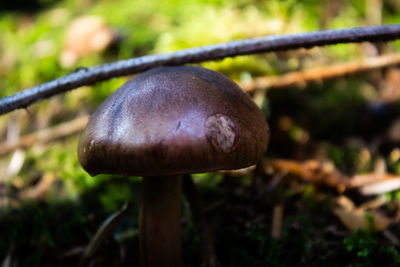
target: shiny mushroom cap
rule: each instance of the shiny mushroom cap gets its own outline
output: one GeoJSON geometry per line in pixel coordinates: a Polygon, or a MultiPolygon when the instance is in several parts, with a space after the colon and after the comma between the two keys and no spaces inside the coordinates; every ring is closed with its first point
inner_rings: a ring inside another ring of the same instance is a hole
{"type": "Polygon", "coordinates": [[[78,150],[79,161],[85,170],[92,175],[107,174],[153,176],[203,172],[219,170],[239,169],[257,163],[262,157],[266,150],[269,138],[269,130],[265,117],[249,96],[227,77],[217,72],[200,67],[185,66],[177,67],[159,67],[143,73],[130,80],[105,100],[92,115],[87,126],[81,135],[78,150]]]}

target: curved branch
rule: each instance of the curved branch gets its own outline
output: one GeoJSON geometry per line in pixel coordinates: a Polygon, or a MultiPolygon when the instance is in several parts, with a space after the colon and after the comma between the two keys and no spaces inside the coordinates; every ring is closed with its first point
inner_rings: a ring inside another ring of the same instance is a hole
{"type": "Polygon", "coordinates": [[[376,26],[358,27],[334,30],[317,31],[306,33],[275,36],[247,39],[212,45],[205,46],[186,49],[171,53],[150,55],[101,65],[88,68],[82,68],[72,73],[54,80],[16,93],[16,94],[0,99],[0,115],[19,108],[23,108],[33,103],[44,99],[73,89],[84,85],[88,85],[111,78],[139,72],[155,67],[163,65],[180,65],[188,63],[196,63],[204,61],[219,59],[241,55],[292,49],[301,48],[306,48],[341,43],[346,43],[368,41],[387,41],[396,39],[400,39],[400,24],[392,24],[394,25],[376,26]]]}

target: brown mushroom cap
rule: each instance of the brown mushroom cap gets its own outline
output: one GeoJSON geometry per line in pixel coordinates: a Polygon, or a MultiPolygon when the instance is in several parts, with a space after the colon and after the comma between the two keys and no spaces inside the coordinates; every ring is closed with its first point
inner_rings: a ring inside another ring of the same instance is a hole
{"type": "Polygon", "coordinates": [[[143,73],[130,80],[104,101],[93,114],[81,136],[78,151],[79,160],[85,170],[92,175],[102,174],[139,175],[143,176],[170,175],[242,168],[253,164],[260,160],[266,150],[269,137],[269,130],[264,115],[248,95],[241,90],[235,83],[225,76],[217,72],[200,67],[181,66],[177,67],[159,67],[143,73]]]}

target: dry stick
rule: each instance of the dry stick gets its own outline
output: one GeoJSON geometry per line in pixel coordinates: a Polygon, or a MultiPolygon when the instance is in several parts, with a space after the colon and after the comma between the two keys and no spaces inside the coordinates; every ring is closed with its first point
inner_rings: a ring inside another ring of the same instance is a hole
{"type": "Polygon", "coordinates": [[[31,146],[36,143],[44,143],[48,142],[71,135],[80,132],[86,125],[88,120],[88,116],[83,116],[73,120],[56,126],[51,128],[44,129],[34,133],[23,136],[22,138],[15,142],[5,142],[0,144],[0,157],[6,155],[11,152],[17,149],[22,148],[26,148],[31,146]]]}
{"type": "Polygon", "coordinates": [[[227,57],[265,52],[277,51],[300,48],[306,48],[341,43],[346,43],[368,41],[388,41],[400,38],[400,24],[394,24],[394,25],[359,27],[335,30],[318,31],[306,33],[275,36],[247,39],[212,45],[187,49],[171,53],[150,55],[101,65],[89,68],[82,68],[72,73],[57,79],[19,92],[13,95],[0,99],[0,115],[20,108],[24,108],[31,104],[60,93],[65,92],[84,85],[88,85],[115,77],[136,73],[155,67],[162,65],[180,65],[188,63],[196,63],[209,60],[221,59],[227,57]]]}
{"type": "MultiPolygon", "coordinates": [[[[244,90],[249,92],[260,89],[260,90],[285,88],[289,86],[302,86],[307,83],[312,82],[335,78],[343,76],[385,67],[400,64],[400,54],[387,54],[387,55],[370,58],[359,61],[355,61],[346,63],[342,63],[334,65],[308,69],[294,72],[275,77],[264,77],[256,78],[253,82],[242,84],[241,85],[244,90]]],[[[84,116],[51,128],[42,130],[31,134],[26,135],[16,142],[5,142],[0,144],[0,157],[5,155],[19,148],[24,148],[29,147],[35,143],[49,142],[77,133],[82,130],[86,125],[88,118],[84,116]]]]}
{"type": "Polygon", "coordinates": [[[281,237],[282,231],[283,217],[284,209],[284,205],[283,203],[279,203],[274,206],[273,210],[271,235],[275,240],[279,240],[281,237]]]}
{"type": "Polygon", "coordinates": [[[288,73],[280,76],[272,77],[263,77],[257,78],[248,83],[241,84],[241,86],[245,91],[249,92],[260,89],[259,90],[285,88],[291,86],[305,86],[307,83],[340,77],[351,74],[376,69],[393,65],[400,64],[400,54],[386,54],[386,55],[369,58],[359,61],[355,61],[347,63],[343,63],[327,66],[302,70],[288,73]]]}
{"type": "Polygon", "coordinates": [[[300,161],[285,159],[274,159],[270,160],[266,160],[262,162],[261,167],[266,172],[269,168],[273,168],[276,171],[286,171],[291,174],[303,180],[308,181],[314,183],[336,188],[338,192],[344,192],[349,186],[350,182],[348,177],[344,175],[336,169],[330,166],[315,160],[300,161]]]}

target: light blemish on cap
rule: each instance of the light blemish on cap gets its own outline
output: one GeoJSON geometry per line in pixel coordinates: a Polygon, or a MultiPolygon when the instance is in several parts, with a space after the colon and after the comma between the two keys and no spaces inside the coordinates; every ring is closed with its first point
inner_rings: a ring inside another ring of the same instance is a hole
{"type": "Polygon", "coordinates": [[[218,151],[222,152],[227,153],[231,152],[237,142],[238,137],[239,133],[238,128],[236,124],[232,118],[223,114],[216,114],[207,118],[205,123],[206,131],[206,136],[209,141],[218,151]]]}

